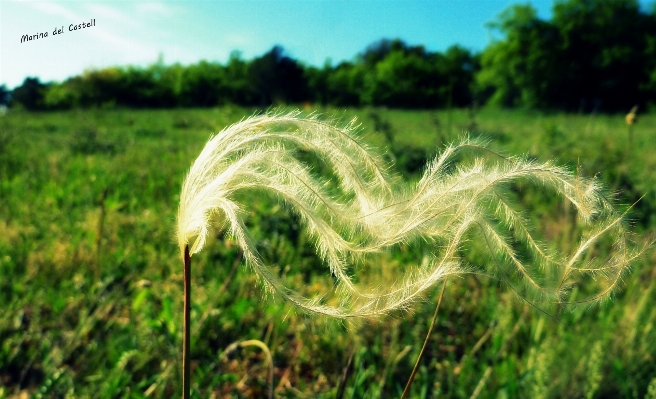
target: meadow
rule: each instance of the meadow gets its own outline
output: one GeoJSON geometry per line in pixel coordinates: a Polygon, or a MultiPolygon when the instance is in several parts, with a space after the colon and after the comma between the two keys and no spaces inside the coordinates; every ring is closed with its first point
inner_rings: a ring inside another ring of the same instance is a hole
{"type": "MultiPolygon", "coordinates": [[[[0,119],[0,398],[168,398],[180,395],[183,272],[174,232],[182,179],[210,135],[254,113],[255,109],[223,107],[211,109],[140,110],[100,109],[42,113],[11,111],[0,119]]],[[[417,398],[656,398],[656,254],[650,247],[635,263],[611,299],[585,309],[526,302],[500,281],[479,273],[449,279],[435,326],[410,395],[417,398]]],[[[345,323],[303,314],[274,297],[265,297],[254,273],[243,266],[238,245],[219,228],[203,252],[194,257],[192,276],[192,397],[267,397],[270,366],[276,398],[338,398],[375,398],[399,398],[417,357],[433,315],[440,285],[407,312],[345,323]],[[271,354],[272,365],[262,347],[230,345],[248,340],[259,340],[271,354]]],[[[357,115],[365,141],[385,150],[398,171],[408,182],[418,178],[426,161],[466,132],[489,139],[489,147],[504,154],[523,154],[540,161],[551,160],[583,175],[596,177],[617,194],[615,200],[620,213],[632,207],[626,215],[638,244],[654,236],[656,220],[656,114],[639,115],[639,121],[629,129],[623,115],[540,113],[533,111],[484,109],[474,110],[407,111],[373,108],[365,109],[315,109],[323,115],[345,121],[357,115]]],[[[258,239],[258,250],[284,281],[310,296],[333,284],[297,219],[274,199],[253,194],[244,198],[248,226],[258,239]]],[[[519,185],[510,190],[546,239],[564,248],[571,246],[576,223],[568,207],[537,188],[519,185]]],[[[407,247],[380,260],[396,270],[421,258],[423,248],[407,247]]],[[[485,262],[474,236],[460,254],[470,264],[485,262]]],[[[584,292],[595,281],[584,281],[572,290],[584,292]]]]}

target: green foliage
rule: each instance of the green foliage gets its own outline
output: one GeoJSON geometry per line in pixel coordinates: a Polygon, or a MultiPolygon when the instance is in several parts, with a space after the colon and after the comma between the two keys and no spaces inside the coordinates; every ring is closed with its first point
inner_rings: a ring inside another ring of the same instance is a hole
{"type": "Polygon", "coordinates": [[[13,90],[12,93],[13,101],[21,105],[28,110],[35,110],[43,108],[43,93],[47,86],[41,83],[38,78],[27,77],[22,85],[13,90]]]}
{"type": "Polygon", "coordinates": [[[455,106],[465,106],[471,103],[470,87],[476,67],[474,58],[470,52],[458,46],[449,47],[445,54],[428,52],[421,46],[409,46],[398,40],[388,41],[384,40],[369,47],[359,58],[361,67],[364,71],[359,104],[405,108],[418,108],[455,106]]]}
{"type": "Polygon", "coordinates": [[[645,395],[645,399],[652,399],[656,398],[656,378],[654,378],[649,385],[647,394],[645,395]]]}
{"type": "Polygon", "coordinates": [[[653,102],[654,89],[650,82],[656,61],[653,43],[656,39],[656,14],[642,11],[637,1],[597,0],[569,0],[555,2],[552,21],[540,20],[531,5],[515,5],[504,11],[490,27],[500,32],[504,36],[483,50],[481,72],[477,78],[479,94],[493,105],[589,111],[598,109],[613,111],[628,109],[632,104],[653,102]]]}
{"type": "MultiPolygon", "coordinates": [[[[179,394],[182,291],[182,267],[173,234],[181,181],[210,134],[253,113],[253,109],[225,107],[200,110],[95,110],[41,113],[9,112],[0,121],[0,191],[0,395],[57,398],[172,397],[179,394]],[[73,150],[70,136],[93,129],[100,144],[114,144],[115,152],[73,150]],[[106,189],[105,222],[100,233],[101,200],[106,189]],[[102,242],[97,278],[96,238],[102,242]]],[[[516,297],[507,287],[484,275],[450,279],[434,331],[410,397],[469,398],[480,385],[478,398],[519,397],[586,397],[596,378],[601,378],[593,397],[652,397],[656,383],[656,276],[653,251],[646,252],[611,301],[584,312],[563,312],[545,303],[536,306],[557,317],[556,321],[516,297]],[[593,356],[595,343],[600,342],[601,355],[593,356]]],[[[345,397],[399,397],[418,354],[434,310],[434,291],[409,314],[395,314],[380,321],[366,320],[347,327],[298,314],[278,300],[264,301],[252,272],[237,266],[234,276],[229,278],[239,248],[221,231],[216,231],[204,252],[194,255],[192,317],[193,397],[253,397],[266,392],[268,367],[265,356],[256,349],[221,356],[230,343],[258,338],[272,351],[276,397],[334,397],[350,353],[356,352],[346,384],[345,397]]],[[[630,158],[623,158],[627,131],[623,115],[573,115],[484,109],[475,115],[478,127],[472,134],[494,138],[489,145],[504,152],[557,161],[588,176],[597,174],[608,187],[618,183],[620,204],[631,204],[644,195],[628,215],[635,221],[636,242],[655,233],[656,184],[653,127],[656,121],[653,114],[643,114],[634,127],[635,138],[630,158]]],[[[332,286],[295,218],[275,201],[257,195],[248,199],[246,223],[256,237],[262,258],[274,265],[280,278],[312,297],[332,286]]],[[[470,122],[470,110],[438,111],[360,110],[341,110],[346,120],[357,114],[365,131],[375,132],[371,111],[389,125],[395,144],[434,155],[444,142],[453,142],[470,122]],[[433,119],[451,120],[452,129],[436,132],[433,119]]],[[[568,243],[572,214],[541,191],[516,186],[516,201],[529,209],[525,215],[552,241],[568,243]]],[[[422,248],[410,248],[380,259],[392,268],[422,258],[422,248]]],[[[372,133],[365,139],[377,148],[388,144],[384,135],[372,133]]],[[[478,249],[465,247],[460,254],[475,265],[478,249]]],[[[576,296],[594,287],[594,280],[571,288],[576,296]]],[[[416,179],[418,174],[407,174],[404,179],[416,179]]],[[[603,243],[595,251],[609,250],[603,243]]]]}
{"type": "Polygon", "coordinates": [[[4,85],[0,85],[0,106],[5,106],[9,104],[10,103],[11,91],[3,84],[4,85]]]}
{"type": "Polygon", "coordinates": [[[308,99],[307,86],[303,68],[294,60],[284,54],[284,49],[279,46],[274,46],[270,51],[262,56],[255,59],[249,64],[249,75],[254,93],[258,105],[265,106],[272,104],[297,103],[308,99]]]}
{"type": "Polygon", "coordinates": [[[172,71],[168,73],[176,78],[174,94],[178,95],[180,99],[184,99],[181,105],[188,106],[201,106],[205,107],[218,105],[225,96],[220,92],[225,89],[222,87],[226,81],[224,69],[219,65],[202,61],[197,64],[184,68],[176,65],[175,72],[172,71]]]}
{"type": "MultiPolygon", "coordinates": [[[[130,107],[145,108],[210,107],[230,104],[265,107],[270,105],[312,103],[328,106],[379,106],[408,109],[471,107],[485,104],[495,107],[516,107],[547,110],[625,112],[637,103],[642,111],[656,105],[656,10],[643,10],[637,0],[555,0],[551,20],[540,19],[532,5],[511,5],[489,24],[494,40],[479,54],[455,45],[442,52],[428,50],[420,45],[411,45],[399,39],[382,39],[371,44],[350,60],[334,65],[328,59],[321,67],[309,66],[288,56],[280,45],[259,56],[246,61],[235,51],[224,65],[203,60],[191,65],[165,65],[161,55],[155,63],[144,67],[120,66],[91,70],[60,83],[42,83],[30,77],[13,91],[13,103],[30,110],[59,110],[83,107],[130,107]]],[[[0,89],[0,104],[8,102],[7,92],[0,89]]]]}
{"type": "Polygon", "coordinates": [[[286,55],[283,47],[275,46],[266,53],[249,61],[240,59],[240,53],[234,52],[225,65],[204,60],[188,66],[177,64],[165,65],[161,56],[158,61],[146,67],[127,66],[88,70],[61,83],[42,84],[36,79],[29,78],[19,87],[14,90],[14,101],[31,110],[58,110],[82,107],[129,107],[140,108],[207,107],[230,104],[265,107],[274,104],[296,104],[308,102],[342,106],[377,105],[405,108],[424,108],[438,106],[466,106],[472,101],[471,86],[477,66],[477,58],[467,50],[457,46],[450,47],[444,54],[426,51],[422,46],[410,46],[397,39],[377,42],[370,46],[352,62],[343,62],[334,67],[327,63],[321,68],[306,66],[286,55]]]}
{"type": "Polygon", "coordinates": [[[559,43],[559,36],[557,31],[547,23],[538,19],[536,12],[530,5],[512,7],[500,14],[498,22],[489,25],[499,30],[505,35],[504,40],[492,43],[482,54],[481,63],[481,71],[477,77],[478,89],[484,97],[489,97],[488,104],[498,106],[520,106],[532,108],[549,106],[554,82],[562,72],[556,68],[558,60],[554,52],[559,43]]]}
{"type": "Polygon", "coordinates": [[[327,104],[347,106],[356,106],[360,104],[361,100],[360,98],[363,87],[366,74],[366,70],[363,64],[350,62],[343,62],[334,67],[327,63],[320,69],[310,67],[307,72],[312,95],[311,99],[322,104],[327,104]]]}

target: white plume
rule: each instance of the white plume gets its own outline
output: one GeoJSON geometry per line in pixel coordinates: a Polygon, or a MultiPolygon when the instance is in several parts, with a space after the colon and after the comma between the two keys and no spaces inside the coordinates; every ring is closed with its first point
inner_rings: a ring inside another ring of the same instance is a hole
{"type": "Polygon", "coordinates": [[[404,307],[448,275],[466,272],[457,255],[465,236],[483,239],[497,265],[497,276],[518,276],[524,291],[533,292],[548,300],[559,301],[573,278],[581,274],[603,274],[609,283],[591,300],[599,299],[615,287],[634,254],[628,250],[622,220],[600,193],[596,182],[575,176],[560,167],[519,158],[476,159],[468,166],[450,164],[454,154],[465,148],[484,148],[467,139],[458,145],[449,147],[427,165],[422,178],[413,186],[387,173],[381,157],[359,141],[355,134],[355,120],[340,129],[315,117],[302,118],[296,112],[284,115],[268,114],[252,117],[228,127],[210,139],[192,166],[183,184],[178,215],[177,236],[181,252],[189,245],[192,256],[203,249],[213,218],[222,219],[243,250],[245,260],[262,278],[267,288],[306,310],[340,318],[377,315],[404,307]],[[252,189],[267,190],[277,197],[302,219],[307,234],[314,240],[317,253],[339,282],[336,290],[343,298],[340,305],[335,307],[320,304],[319,298],[306,298],[286,286],[263,262],[255,249],[255,243],[244,223],[240,205],[233,200],[235,192],[252,189]],[[551,252],[534,238],[525,221],[504,196],[504,186],[520,179],[547,187],[572,203],[581,222],[593,226],[569,256],[551,252]],[[417,238],[436,245],[427,262],[375,291],[366,291],[356,285],[347,272],[349,262],[417,238]],[[613,256],[601,262],[583,257],[602,236],[611,236],[614,241],[613,256]],[[336,181],[329,182],[316,176],[311,166],[298,158],[300,150],[312,153],[318,161],[331,169],[336,181]],[[526,263],[518,254],[518,247],[531,255],[531,263],[526,263]]]}

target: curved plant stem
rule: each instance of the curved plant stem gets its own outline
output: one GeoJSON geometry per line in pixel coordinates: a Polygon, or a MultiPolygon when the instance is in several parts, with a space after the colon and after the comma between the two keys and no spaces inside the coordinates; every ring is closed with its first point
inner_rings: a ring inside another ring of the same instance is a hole
{"type": "Polygon", "coordinates": [[[269,371],[268,372],[268,377],[269,393],[268,398],[273,399],[274,387],[273,383],[274,373],[274,367],[271,353],[267,345],[263,342],[259,340],[254,339],[234,343],[230,344],[224,351],[222,356],[224,356],[238,348],[242,348],[248,346],[255,346],[261,349],[264,353],[266,357],[269,371]]]}
{"type": "Polygon", "coordinates": [[[355,354],[355,347],[351,352],[351,353],[348,359],[346,367],[344,368],[337,394],[336,399],[342,399],[343,397],[347,379],[350,371],[352,367],[352,361],[355,354]]]}
{"type": "Polygon", "coordinates": [[[447,278],[445,278],[443,284],[439,298],[436,307],[432,321],[426,336],[425,340],[418,357],[412,372],[407,383],[405,388],[402,394],[401,399],[405,399],[409,392],[411,386],[419,367],[422,358],[426,348],[429,340],[436,321],[438,312],[443,296],[447,282],[447,278]]]}
{"type": "Polygon", "coordinates": [[[399,362],[412,348],[410,345],[407,345],[401,352],[397,354],[393,361],[389,364],[387,366],[384,371],[381,379],[379,396],[380,398],[384,397],[384,389],[387,378],[391,371],[395,370],[395,369],[399,362]]]}
{"type": "Polygon", "coordinates": [[[470,398],[471,399],[477,399],[480,394],[482,391],[492,371],[492,367],[488,366],[485,371],[482,378],[481,378],[470,398]]]}
{"type": "Polygon", "coordinates": [[[96,240],[95,244],[96,250],[95,277],[96,281],[100,281],[101,253],[102,239],[104,223],[106,216],[106,200],[109,188],[105,186],[100,202],[100,213],[97,228],[96,240]]]}
{"type": "Polygon", "coordinates": [[[191,375],[190,362],[190,308],[191,284],[190,280],[191,276],[191,260],[188,246],[185,246],[184,257],[184,317],[183,326],[184,330],[183,335],[183,399],[190,399],[190,379],[191,375]]]}
{"type": "MultiPolygon", "coordinates": [[[[528,313],[529,305],[525,305],[524,310],[522,314],[516,323],[511,331],[507,336],[505,340],[491,361],[493,362],[495,361],[504,353],[507,346],[512,340],[519,330],[524,321],[524,319],[528,313]]],[[[487,367],[482,377],[471,396],[470,399],[477,399],[482,391],[490,376],[492,372],[493,367],[491,362],[487,367]]],[[[478,342],[473,349],[477,349],[478,342]]],[[[474,352],[472,349],[472,354],[474,352]]]]}

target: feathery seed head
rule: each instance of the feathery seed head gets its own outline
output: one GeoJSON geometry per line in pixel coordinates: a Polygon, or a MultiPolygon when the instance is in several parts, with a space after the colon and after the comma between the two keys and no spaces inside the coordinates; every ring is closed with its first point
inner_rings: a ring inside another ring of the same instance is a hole
{"type": "Polygon", "coordinates": [[[635,107],[634,105],[628,114],[627,114],[625,118],[626,122],[629,125],[633,125],[636,121],[637,123],[637,115],[638,107],[636,104],[635,107]]]}
{"type": "Polygon", "coordinates": [[[381,157],[358,140],[354,133],[355,121],[341,128],[312,117],[303,118],[294,112],[287,114],[266,114],[249,118],[228,127],[210,139],[192,166],[183,184],[177,222],[177,236],[181,253],[188,244],[192,255],[203,249],[213,219],[219,216],[243,250],[245,260],[258,273],[267,288],[305,310],[340,318],[379,315],[395,309],[404,309],[424,292],[449,275],[466,272],[457,255],[467,238],[473,236],[487,247],[498,278],[519,281],[513,288],[519,292],[531,292],[546,300],[560,301],[572,281],[584,274],[603,273],[609,282],[591,300],[603,298],[617,285],[629,262],[637,254],[628,249],[622,219],[604,199],[596,182],[573,175],[560,167],[519,158],[498,157],[495,161],[476,159],[469,165],[448,166],[454,154],[466,148],[486,149],[468,138],[460,144],[448,147],[428,164],[421,179],[415,185],[408,185],[388,173],[381,157]],[[263,262],[255,249],[255,241],[245,224],[234,193],[253,189],[269,191],[299,216],[315,245],[318,256],[324,261],[338,282],[337,291],[342,297],[340,305],[333,307],[321,304],[318,298],[306,298],[286,286],[263,262]],[[589,225],[578,246],[567,256],[553,251],[535,238],[527,222],[505,194],[504,186],[517,181],[528,181],[550,188],[573,205],[582,223],[589,225]],[[434,244],[434,249],[421,264],[386,286],[364,291],[347,272],[349,264],[370,255],[418,239],[434,244]],[[587,255],[594,243],[607,236],[613,237],[615,250],[608,260],[596,260],[587,255]],[[312,154],[332,171],[335,181],[328,182],[315,174],[311,166],[299,158],[299,150],[312,154]],[[530,255],[530,264],[518,254],[517,246],[530,255]]]}

